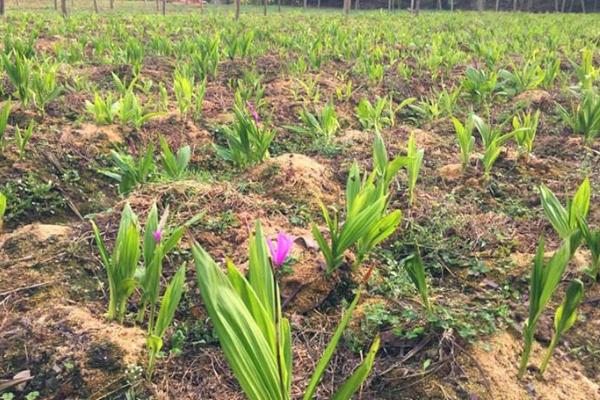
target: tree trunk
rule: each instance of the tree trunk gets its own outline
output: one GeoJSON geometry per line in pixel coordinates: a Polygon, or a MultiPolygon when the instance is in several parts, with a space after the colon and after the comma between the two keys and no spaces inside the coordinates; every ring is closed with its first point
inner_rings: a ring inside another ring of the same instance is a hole
{"type": "Polygon", "coordinates": [[[554,11],[557,12],[559,11],[559,1],[557,0],[555,0],[555,5],[554,3],[555,8],[554,11]]]}
{"type": "Polygon", "coordinates": [[[516,12],[517,8],[517,0],[513,0],[513,12],[516,12]]]}
{"type": "Polygon", "coordinates": [[[500,0],[496,0],[495,7],[495,11],[498,12],[499,10],[499,6],[500,0]]]}
{"type": "Polygon", "coordinates": [[[564,14],[566,5],[566,0],[562,0],[561,8],[561,12],[563,12],[564,14]]]}
{"type": "Polygon", "coordinates": [[[479,12],[483,12],[484,10],[484,0],[477,0],[477,9],[479,12]]]}
{"type": "Polygon", "coordinates": [[[113,10],[114,8],[114,0],[110,0],[109,2],[110,6],[110,9],[113,10]]]}
{"type": "Polygon", "coordinates": [[[281,0],[278,0],[278,12],[281,12],[281,0]]]}
{"type": "Polygon", "coordinates": [[[322,7],[321,6],[321,0],[318,0],[317,5],[318,8],[322,7]]]}
{"type": "Polygon", "coordinates": [[[159,0],[155,0],[156,12],[159,12],[160,10],[160,2],[159,0]]]}
{"type": "MultiPolygon", "coordinates": [[[[392,0],[388,0],[388,11],[391,12],[392,10],[392,0]]],[[[0,0],[1,1],[3,0],[0,0]]]]}
{"type": "Polygon", "coordinates": [[[305,0],[303,2],[303,8],[305,8],[306,10],[308,3],[308,2],[309,1],[305,0]]]}
{"type": "Polygon", "coordinates": [[[569,12],[572,12],[573,10],[574,0],[571,0],[570,3],[569,8],[569,12]]]}
{"type": "Polygon", "coordinates": [[[413,13],[415,12],[415,0],[410,0],[410,12],[413,13]]]}
{"type": "Polygon", "coordinates": [[[166,0],[162,0],[162,14],[163,16],[166,15],[166,2],[167,2],[166,0]]]}
{"type": "Polygon", "coordinates": [[[416,0],[416,7],[415,14],[418,16],[420,12],[420,4],[421,0],[416,0]]]}
{"type": "Polygon", "coordinates": [[[0,16],[4,16],[5,12],[5,2],[4,0],[0,0],[0,16]]]}
{"type": "Polygon", "coordinates": [[[98,7],[98,5],[97,0],[93,0],[93,4],[95,13],[98,13],[99,12],[98,7]]]}
{"type": "Polygon", "coordinates": [[[235,19],[238,20],[239,20],[240,14],[240,0],[235,0],[236,4],[236,8],[235,19]]]}
{"type": "MultiPolygon", "coordinates": [[[[345,15],[347,16],[349,14],[350,4],[351,0],[344,0],[343,4],[343,8],[344,14],[345,15]]],[[[306,0],[305,1],[306,3],[306,0]]]]}
{"type": "Polygon", "coordinates": [[[585,0],[581,0],[581,3],[582,13],[586,13],[585,0]]]}
{"type": "Polygon", "coordinates": [[[263,0],[264,8],[264,16],[267,16],[267,10],[268,0],[263,0]]]}
{"type": "Polygon", "coordinates": [[[450,7],[452,13],[454,10],[454,0],[450,0],[450,7]]]}
{"type": "Polygon", "coordinates": [[[355,0],[355,8],[357,11],[360,7],[360,0],[355,0]]]}
{"type": "Polygon", "coordinates": [[[437,0],[437,8],[438,10],[442,10],[442,0],[437,0]]]}
{"type": "Polygon", "coordinates": [[[61,0],[61,12],[62,16],[66,18],[67,16],[68,11],[67,10],[67,4],[66,0],[61,0]]]}

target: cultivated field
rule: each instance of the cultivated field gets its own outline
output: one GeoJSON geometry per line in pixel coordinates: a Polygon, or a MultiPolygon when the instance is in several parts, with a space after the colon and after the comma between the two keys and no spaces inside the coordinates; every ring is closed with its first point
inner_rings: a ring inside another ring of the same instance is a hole
{"type": "Polygon", "coordinates": [[[73,12],[64,20],[49,3],[25,11],[11,3],[0,27],[0,399],[484,399],[600,399],[600,288],[596,280],[600,266],[600,93],[600,17],[593,15],[455,12],[421,13],[361,11],[344,18],[340,10],[269,9],[266,18],[259,6],[244,6],[237,22],[231,6],[169,4],[167,16],[155,14],[153,2],[118,2],[114,10],[93,15],[90,3],[70,3],[73,12]]]}

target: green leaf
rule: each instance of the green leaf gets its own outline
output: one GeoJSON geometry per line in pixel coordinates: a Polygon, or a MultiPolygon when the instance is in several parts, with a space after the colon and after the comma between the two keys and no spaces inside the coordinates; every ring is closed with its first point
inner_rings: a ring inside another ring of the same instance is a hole
{"type": "Polygon", "coordinates": [[[346,327],[351,319],[354,310],[359,302],[361,295],[360,289],[356,294],[352,302],[348,308],[344,313],[331,339],[317,365],[305,392],[303,399],[306,400],[312,400],[313,396],[320,381],[334,353],[346,327]]]}
{"type": "Polygon", "coordinates": [[[374,363],[375,357],[380,345],[380,337],[377,335],[372,345],[363,362],[338,390],[332,397],[331,400],[350,400],[354,394],[364,382],[370,373],[374,363]]]}

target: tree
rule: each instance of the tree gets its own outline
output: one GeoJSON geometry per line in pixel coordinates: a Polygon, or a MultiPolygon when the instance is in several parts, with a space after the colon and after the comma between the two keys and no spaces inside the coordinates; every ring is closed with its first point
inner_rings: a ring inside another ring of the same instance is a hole
{"type": "Polygon", "coordinates": [[[95,13],[98,13],[99,12],[97,0],[93,0],[93,4],[95,13]]]}
{"type": "Polygon", "coordinates": [[[62,16],[66,18],[68,13],[67,8],[67,4],[66,0],[61,0],[61,12],[62,16]]]}
{"type": "Polygon", "coordinates": [[[3,16],[5,12],[5,4],[4,0],[0,0],[0,16],[3,16]]]}
{"type": "Polygon", "coordinates": [[[263,0],[264,8],[264,16],[267,16],[267,10],[268,0],[263,0]]]}
{"type": "Polygon", "coordinates": [[[240,14],[240,0],[235,0],[236,4],[236,8],[235,19],[238,20],[239,20],[240,14]]]}
{"type": "MultiPolygon", "coordinates": [[[[343,0],[343,9],[344,15],[348,16],[350,8],[350,4],[351,0],[343,0]]],[[[306,3],[306,0],[305,1],[306,3]]]]}
{"type": "Polygon", "coordinates": [[[162,15],[166,15],[166,0],[162,0],[162,15]]]}

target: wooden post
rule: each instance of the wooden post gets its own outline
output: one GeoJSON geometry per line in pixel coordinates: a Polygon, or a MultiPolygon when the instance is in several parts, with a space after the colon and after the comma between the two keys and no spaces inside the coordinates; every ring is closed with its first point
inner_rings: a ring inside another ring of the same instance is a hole
{"type": "Polygon", "coordinates": [[[235,20],[239,20],[240,14],[240,0],[235,0],[236,2],[236,7],[235,20]]]}

